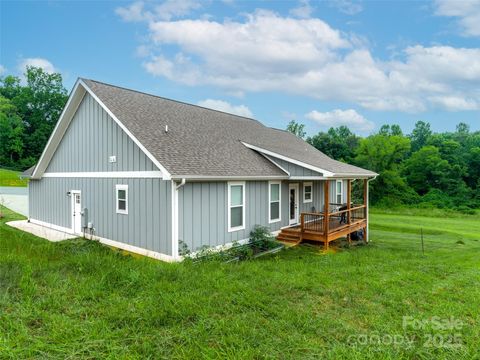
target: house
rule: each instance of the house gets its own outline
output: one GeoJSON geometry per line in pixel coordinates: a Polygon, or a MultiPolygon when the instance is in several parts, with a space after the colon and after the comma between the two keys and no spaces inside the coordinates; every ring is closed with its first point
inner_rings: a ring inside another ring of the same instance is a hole
{"type": "Polygon", "coordinates": [[[368,227],[368,180],[377,175],[373,172],[333,160],[295,136],[285,131],[269,128],[255,120],[200,107],[86,79],[78,79],[56,126],[32,174],[29,184],[29,221],[47,227],[96,239],[105,244],[167,261],[180,260],[179,248],[187,248],[193,252],[205,246],[215,247],[248,240],[251,229],[257,224],[266,226],[281,239],[295,241],[305,239],[323,241],[326,245],[334,239],[368,227]],[[364,181],[364,204],[350,204],[351,181],[364,181]],[[343,210],[339,212],[339,205],[345,205],[343,210]]]}

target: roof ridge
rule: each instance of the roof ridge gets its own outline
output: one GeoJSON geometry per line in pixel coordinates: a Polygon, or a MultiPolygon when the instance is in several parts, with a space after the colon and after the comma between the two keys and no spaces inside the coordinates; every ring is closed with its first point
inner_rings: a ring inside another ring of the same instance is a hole
{"type": "Polygon", "coordinates": [[[174,102],[185,105],[192,106],[211,111],[217,112],[244,119],[248,120],[253,121],[265,127],[267,127],[263,123],[256,119],[231,113],[194,104],[179,100],[167,98],[162,96],[149,93],[121,86],[115,85],[97,80],[84,78],[79,78],[82,80],[86,80],[112,87],[124,90],[138,93],[144,95],[150,96],[164,100],[174,102]]]}

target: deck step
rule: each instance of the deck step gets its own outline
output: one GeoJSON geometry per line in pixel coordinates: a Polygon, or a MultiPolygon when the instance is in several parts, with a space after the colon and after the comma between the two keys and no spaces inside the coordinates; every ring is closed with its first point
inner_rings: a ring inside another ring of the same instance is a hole
{"type": "Polygon", "coordinates": [[[286,228],[281,230],[281,233],[288,234],[293,234],[295,235],[300,234],[300,229],[298,228],[286,228]]]}
{"type": "Polygon", "coordinates": [[[297,237],[289,236],[280,234],[277,236],[277,240],[284,241],[297,241],[301,238],[299,237],[297,237]]]}
{"type": "Polygon", "coordinates": [[[300,233],[299,229],[291,228],[285,228],[287,229],[282,229],[278,235],[277,236],[277,240],[288,243],[298,243],[300,240],[300,233]]]}

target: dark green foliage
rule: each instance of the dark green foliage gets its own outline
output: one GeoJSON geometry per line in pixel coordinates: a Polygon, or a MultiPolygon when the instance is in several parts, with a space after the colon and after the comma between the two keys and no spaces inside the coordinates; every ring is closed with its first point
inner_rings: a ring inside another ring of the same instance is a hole
{"type": "Polygon", "coordinates": [[[259,225],[255,225],[253,229],[250,233],[250,237],[249,242],[253,244],[259,244],[260,246],[267,245],[269,242],[274,241],[274,237],[272,236],[269,228],[264,226],[259,225]]]}
{"type": "Polygon", "coordinates": [[[341,161],[350,162],[355,156],[355,151],[359,144],[360,138],[354,134],[345,126],[341,126],[337,128],[330,128],[327,133],[321,132],[311,137],[308,137],[306,141],[327,155],[333,158],[341,161]]]}
{"type": "MultiPolygon", "coordinates": [[[[307,138],[307,142],[326,154],[338,160],[351,163],[379,173],[377,179],[371,183],[370,199],[372,203],[382,206],[399,206],[404,204],[454,209],[466,213],[480,206],[480,132],[471,132],[468,125],[459,123],[455,132],[432,133],[429,123],[418,121],[410,135],[404,135],[399,125],[383,125],[378,132],[363,139],[355,135],[346,127],[331,128],[326,132],[322,132],[307,138]]],[[[362,190],[360,184],[353,183],[353,198],[361,198],[362,190]]]]}
{"type": "Polygon", "coordinates": [[[23,170],[31,166],[38,160],[59,117],[68,98],[67,92],[63,86],[61,75],[57,73],[49,74],[39,68],[28,67],[25,74],[26,84],[22,85],[19,78],[10,75],[0,80],[0,166],[8,167],[23,170]]]}

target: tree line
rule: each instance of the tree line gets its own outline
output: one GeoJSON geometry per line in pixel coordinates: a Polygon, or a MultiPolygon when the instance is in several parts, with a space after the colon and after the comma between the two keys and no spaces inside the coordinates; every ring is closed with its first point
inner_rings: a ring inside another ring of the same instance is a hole
{"type": "Polygon", "coordinates": [[[404,134],[399,125],[383,125],[379,131],[366,137],[357,136],[344,125],[307,137],[304,125],[292,120],[287,126],[287,130],[304,139],[313,146],[334,159],[367,168],[380,174],[371,184],[370,201],[379,206],[392,207],[406,205],[415,205],[454,209],[469,213],[480,206],[480,131],[472,132],[467,124],[459,123],[454,132],[435,133],[428,122],[418,121],[410,134],[404,134]]]}

